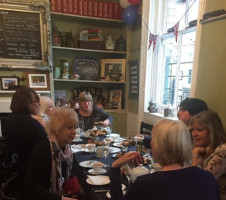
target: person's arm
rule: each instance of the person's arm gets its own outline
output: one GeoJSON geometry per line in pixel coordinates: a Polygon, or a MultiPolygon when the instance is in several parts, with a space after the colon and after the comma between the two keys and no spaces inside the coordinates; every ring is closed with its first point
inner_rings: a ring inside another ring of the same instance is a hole
{"type": "Polygon", "coordinates": [[[199,163],[200,159],[202,159],[202,154],[203,156],[206,152],[206,149],[203,147],[194,147],[192,151],[192,164],[193,166],[197,166],[199,163]]]}
{"type": "Polygon", "coordinates": [[[121,187],[121,176],[120,167],[124,164],[128,162],[132,162],[135,165],[139,165],[140,162],[142,162],[142,159],[140,155],[136,152],[128,152],[120,158],[113,162],[112,167],[110,170],[110,189],[111,199],[114,200],[121,200],[123,199],[123,195],[121,187]]]}
{"type": "Polygon", "coordinates": [[[219,148],[217,148],[214,153],[209,156],[207,163],[204,167],[204,169],[211,172],[214,176],[216,180],[223,174],[224,174],[225,170],[226,162],[226,147],[225,149],[219,148]]]}
{"type": "Polygon", "coordinates": [[[98,120],[103,121],[104,125],[104,126],[108,126],[109,124],[113,122],[113,117],[112,116],[101,109],[97,108],[93,108],[96,110],[94,111],[95,113],[94,117],[96,114],[100,114],[100,119],[98,120]]]}

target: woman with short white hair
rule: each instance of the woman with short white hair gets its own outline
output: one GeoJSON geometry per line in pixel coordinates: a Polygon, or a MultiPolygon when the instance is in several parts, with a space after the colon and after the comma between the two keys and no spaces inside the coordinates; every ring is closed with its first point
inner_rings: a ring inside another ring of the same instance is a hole
{"type": "Polygon", "coordinates": [[[32,115],[32,117],[38,121],[45,129],[46,127],[46,123],[49,119],[49,117],[54,106],[53,100],[50,98],[46,96],[41,96],[39,97],[40,101],[40,107],[38,113],[36,115],[32,115]]]}
{"type": "Polygon", "coordinates": [[[190,134],[188,128],[183,122],[165,119],[158,122],[154,127],[152,131],[152,139],[151,144],[154,160],[162,166],[161,171],[141,176],[137,178],[124,197],[122,194],[121,183],[120,167],[128,162],[138,165],[143,161],[141,155],[136,152],[131,152],[127,153],[112,164],[112,168],[110,170],[111,190],[110,188],[111,199],[116,200],[116,199],[135,200],[139,199],[146,200],[152,199],[153,200],[179,199],[206,200],[219,200],[219,195],[218,186],[213,176],[210,172],[205,171],[194,166],[190,167],[183,167],[191,161],[192,144],[190,134]]]}

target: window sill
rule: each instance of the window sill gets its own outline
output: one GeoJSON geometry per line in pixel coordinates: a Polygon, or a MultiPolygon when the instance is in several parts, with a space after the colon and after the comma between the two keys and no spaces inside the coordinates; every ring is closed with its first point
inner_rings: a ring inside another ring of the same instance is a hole
{"type": "Polygon", "coordinates": [[[160,120],[163,119],[178,120],[178,118],[176,117],[164,117],[164,115],[160,113],[154,113],[144,112],[144,120],[149,123],[153,125],[154,124],[160,120]]]}

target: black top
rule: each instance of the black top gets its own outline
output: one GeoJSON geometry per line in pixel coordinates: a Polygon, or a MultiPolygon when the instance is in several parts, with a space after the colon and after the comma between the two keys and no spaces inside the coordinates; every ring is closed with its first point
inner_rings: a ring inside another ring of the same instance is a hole
{"type": "Polygon", "coordinates": [[[189,167],[184,169],[169,171],[161,171],[150,174],[145,175],[138,177],[136,181],[132,185],[128,192],[127,192],[125,196],[122,195],[121,186],[121,181],[120,168],[110,168],[110,174],[111,200],[136,200],[140,199],[145,200],[219,200],[219,189],[216,181],[211,173],[207,171],[200,169],[196,167],[189,167]]]}
{"type": "Polygon", "coordinates": [[[50,185],[51,169],[52,165],[51,150],[50,143],[47,137],[44,137],[35,147],[34,149],[33,149],[31,162],[28,168],[25,181],[26,191],[26,198],[24,199],[31,200],[42,200],[40,199],[47,200],[61,200],[62,196],[57,194],[49,191],[50,189],[50,185]]]}
{"type": "Polygon", "coordinates": [[[27,168],[28,163],[30,159],[32,148],[39,142],[42,137],[46,135],[46,133],[44,129],[39,122],[31,117],[30,115],[26,114],[17,113],[13,113],[8,116],[8,117],[5,122],[5,134],[7,153],[8,151],[9,156],[15,153],[18,155],[19,159],[20,166],[19,167],[21,174],[24,174],[27,168]]]}
{"type": "Polygon", "coordinates": [[[112,116],[105,112],[103,110],[96,107],[94,107],[92,113],[89,117],[85,117],[83,116],[79,113],[79,109],[77,109],[75,110],[78,115],[79,121],[79,127],[85,131],[89,129],[92,129],[94,125],[94,122],[105,121],[103,120],[109,119],[110,123],[114,122],[113,121],[113,120],[112,116]]]}

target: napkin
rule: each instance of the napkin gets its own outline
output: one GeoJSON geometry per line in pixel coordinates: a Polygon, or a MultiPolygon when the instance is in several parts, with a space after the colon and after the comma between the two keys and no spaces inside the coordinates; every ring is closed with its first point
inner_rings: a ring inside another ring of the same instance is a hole
{"type": "Polygon", "coordinates": [[[92,176],[88,175],[89,181],[90,179],[91,184],[96,185],[103,185],[109,183],[110,181],[108,176],[92,176]]]}

